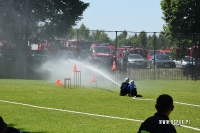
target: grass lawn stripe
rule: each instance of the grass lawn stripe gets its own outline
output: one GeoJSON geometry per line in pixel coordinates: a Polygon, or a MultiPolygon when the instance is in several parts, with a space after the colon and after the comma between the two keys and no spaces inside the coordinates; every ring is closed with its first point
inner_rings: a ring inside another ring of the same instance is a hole
{"type": "MultiPolygon", "coordinates": [[[[200,105],[192,104],[185,103],[179,102],[174,101],[174,103],[179,104],[191,106],[200,107],[200,105]]],[[[152,99],[148,99],[140,98],[134,98],[132,99],[139,100],[144,100],[155,101],[157,100],[152,99]]]]}
{"type": "MultiPolygon", "coordinates": [[[[0,102],[8,103],[13,104],[21,105],[30,107],[42,109],[53,110],[57,111],[66,112],[78,114],[82,114],[91,116],[95,116],[107,118],[117,119],[124,120],[139,122],[143,122],[143,120],[139,120],[128,118],[117,117],[113,116],[109,116],[97,114],[93,114],[84,112],[80,112],[68,110],[59,109],[55,108],[44,107],[38,106],[27,104],[15,102],[8,101],[2,100],[0,100],[0,102]]],[[[198,131],[200,131],[200,129],[198,128],[193,127],[184,125],[178,125],[178,126],[191,129],[198,131]]]]}

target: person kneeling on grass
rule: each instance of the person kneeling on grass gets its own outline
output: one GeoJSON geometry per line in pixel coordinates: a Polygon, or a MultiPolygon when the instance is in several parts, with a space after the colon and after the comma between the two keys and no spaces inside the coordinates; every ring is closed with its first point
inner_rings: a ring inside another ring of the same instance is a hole
{"type": "Polygon", "coordinates": [[[129,78],[127,78],[121,83],[120,92],[120,96],[126,96],[129,92],[128,85],[129,87],[129,78]]]}
{"type": "Polygon", "coordinates": [[[133,97],[137,97],[137,89],[135,84],[133,80],[131,80],[129,86],[128,85],[129,92],[128,96],[133,97]]]}

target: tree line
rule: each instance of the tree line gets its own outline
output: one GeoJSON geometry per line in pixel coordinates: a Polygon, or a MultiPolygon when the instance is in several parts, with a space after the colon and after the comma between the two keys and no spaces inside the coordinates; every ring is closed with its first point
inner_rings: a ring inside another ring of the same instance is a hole
{"type": "Polygon", "coordinates": [[[148,33],[144,31],[138,32],[132,32],[124,30],[124,31],[107,31],[109,32],[102,30],[91,30],[88,28],[83,24],[81,24],[79,28],[72,28],[67,36],[67,39],[82,39],[89,40],[95,43],[108,43],[117,44],[117,47],[126,46],[132,46],[139,47],[147,49],[162,49],[166,48],[173,47],[173,42],[170,41],[165,35],[160,32],[161,33],[148,33]],[[108,36],[112,32],[112,34],[115,34],[117,32],[117,33],[114,37],[114,39],[108,36]]]}

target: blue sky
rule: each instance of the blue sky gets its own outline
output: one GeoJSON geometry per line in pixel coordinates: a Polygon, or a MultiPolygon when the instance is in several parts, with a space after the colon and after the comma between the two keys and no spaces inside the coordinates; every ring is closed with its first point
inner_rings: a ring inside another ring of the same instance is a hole
{"type": "Polygon", "coordinates": [[[78,28],[82,23],[91,30],[95,30],[114,31],[124,31],[122,30],[137,32],[145,31],[148,32],[159,32],[163,29],[162,28],[165,23],[163,19],[161,17],[163,16],[160,4],[160,0],[81,0],[86,3],[90,3],[90,5],[85,11],[83,14],[83,19],[77,23],[78,28]]]}

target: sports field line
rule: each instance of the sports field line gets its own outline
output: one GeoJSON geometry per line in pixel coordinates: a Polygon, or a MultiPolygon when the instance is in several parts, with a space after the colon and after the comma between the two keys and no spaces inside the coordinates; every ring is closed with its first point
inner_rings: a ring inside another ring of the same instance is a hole
{"type": "MultiPolygon", "coordinates": [[[[200,105],[195,104],[191,104],[180,102],[173,101],[175,102],[173,103],[180,104],[190,106],[200,107],[200,105]]],[[[135,98],[133,97],[134,100],[144,100],[155,101],[157,101],[153,99],[149,99],[139,98],[135,98]]]]}
{"type": "Polygon", "coordinates": [[[82,114],[86,115],[95,116],[109,118],[117,119],[126,120],[139,122],[143,122],[143,120],[139,120],[135,119],[126,118],[111,116],[102,115],[98,114],[94,114],[83,112],[74,111],[61,109],[53,108],[46,107],[36,106],[34,105],[21,103],[8,101],[2,100],[0,100],[0,102],[8,103],[13,104],[26,106],[36,108],[49,110],[53,110],[57,111],[66,112],[78,114],[82,114]]]}
{"type": "MultiPolygon", "coordinates": [[[[83,112],[74,111],[61,109],[53,108],[46,107],[36,106],[34,105],[21,103],[8,101],[2,100],[0,100],[0,102],[8,103],[13,104],[26,106],[36,108],[49,110],[53,110],[57,111],[66,112],[78,114],[82,114],[91,116],[95,116],[107,118],[117,119],[121,120],[125,120],[139,122],[143,122],[143,120],[132,119],[130,118],[126,118],[111,116],[102,115],[98,114],[94,114],[83,112]]],[[[178,125],[181,127],[188,128],[193,130],[200,131],[200,129],[198,128],[193,127],[184,125],[178,125]]]]}

